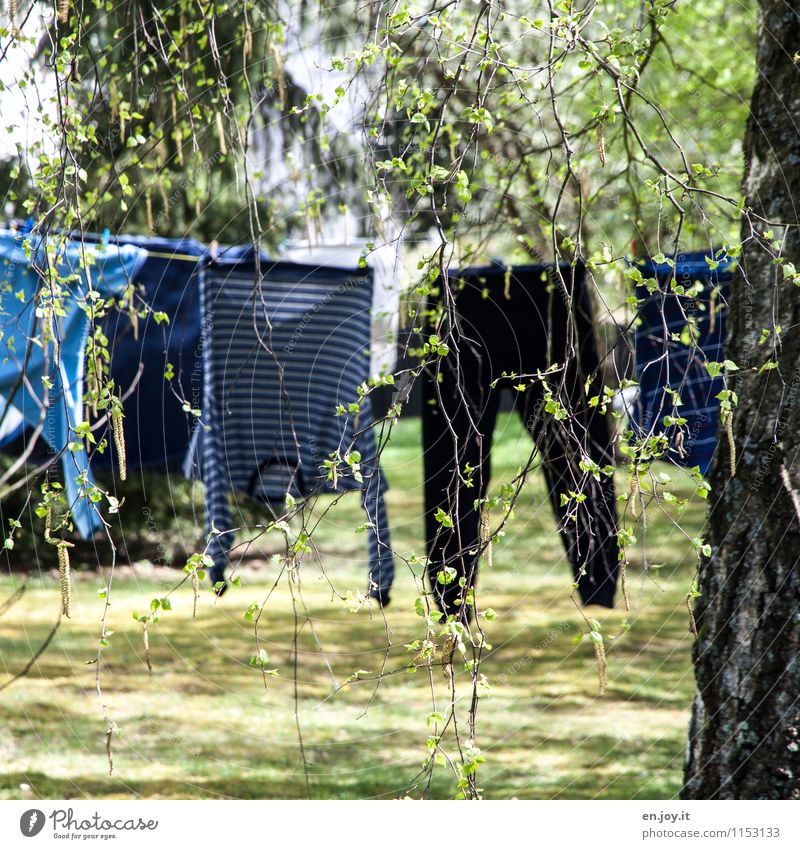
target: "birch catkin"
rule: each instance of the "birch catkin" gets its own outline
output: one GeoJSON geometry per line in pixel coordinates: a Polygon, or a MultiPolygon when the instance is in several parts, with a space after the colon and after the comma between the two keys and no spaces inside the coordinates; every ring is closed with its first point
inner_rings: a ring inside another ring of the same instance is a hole
{"type": "Polygon", "coordinates": [[[162,204],[162,216],[167,215],[170,211],[170,202],[163,179],[159,176],[157,183],[162,204]]]}
{"type": "Polygon", "coordinates": [[[112,118],[116,119],[118,115],[119,109],[116,86],[114,78],[112,77],[109,84],[109,98],[112,118]]]}
{"type": "Polygon", "coordinates": [[[149,189],[145,193],[145,206],[147,225],[150,234],[154,234],[154,224],[152,206],[152,199],[149,189]]]}
{"type": "Polygon", "coordinates": [[[217,109],[216,114],[216,125],[220,152],[223,156],[227,155],[227,149],[223,121],[221,112],[217,109]]]}
{"type": "Polygon", "coordinates": [[[149,674],[153,673],[151,654],[150,648],[149,637],[147,622],[143,621],[143,643],[145,659],[149,674]]]}
{"type": "Polygon", "coordinates": [[[444,677],[452,682],[453,678],[453,659],[456,647],[456,640],[455,636],[451,634],[447,634],[443,643],[442,650],[442,673],[444,677]]]}
{"type": "Polygon", "coordinates": [[[717,291],[715,288],[711,293],[709,308],[709,335],[714,335],[716,328],[716,307],[717,291]]]}
{"type": "Polygon", "coordinates": [[[197,570],[193,569],[191,575],[191,580],[193,592],[193,619],[197,618],[196,617],[198,600],[199,596],[199,580],[197,570]]]}
{"type": "Polygon", "coordinates": [[[282,60],[278,47],[272,44],[271,51],[275,64],[275,71],[278,88],[280,106],[283,110],[286,105],[286,97],[285,99],[286,90],[284,72],[282,60]]]}
{"type": "Polygon", "coordinates": [[[604,642],[601,637],[600,639],[592,640],[596,656],[598,672],[599,688],[599,693],[601,696],[605,694],[608,682],[607,675],[607,659],[604,646],[604,642]]]}
{"type": "Polygon", "coordinates": [[[485,553],[487,560],[488,567],[493,567],[493,546],[490,522],[488,511],[484,510],[481,514],[481,545],[485,553]]]}
{"type": "Polygon", "coordinates": [[[53,349],[53,361],[56,365],[59,363],[60,347],[56,331],[55,307],[52,302],[49,305],[46,319],[43,325],[43,335],[45,344],[52,343],[53,349]]]}
{"type": "Polygon", "coordinates": [[[102,386],[103,366],[100,354],[98,353],[94,359],[94,388],[96,393],[93,398],[92,407],[93,416],[97,417],[98,413],[98,403],[102,386]]]}
{"type": "Polygon", "coordinates": [[[735,474],[736,456],[736,449],[732,425],[732,414],[728,414],[725,424],[729,453],[729,465],[730,477],[733,478],[735,474]]]}
{"type": "Polygon", "coordinates": [[[182,142],[182,132],[180,127],[176,125],[174,131],[174,139],[176,147],[176,156],[179,165],[184,166],[184,160],[182,142]]]}
{"type": "Polygon", "coordinates": [[[113,732],[114,734],[113,726],[109,725],[106,734],[106,751],[109,768],[109,775],[113,775],[113,732]]]}
{"type": "Polygon", "coordinates": [[[605,167],[606,163],[606,150],[604,132],[604,127],[603,123],[598,123],[596,131],[596,145],[598,154],[602,167],[605,167]]]}
{"type": "Polygon", "coordinates": [[[72,544],[62,541],[57,546],[58,552],[58,556],[62,610],[64,616],[71,619],[71,574],[68,547],[72,544]]]}
{"type": "Polygon", "coordinates": [[[127,476],[126,459],[126,453],[122,413],[112,414],[112,422],[113,436],[118,458],[120,480],[125,481],[127,476]]]}
{"type": "Polygon", "coordinates": [[[630,612],[630,604],[627,589],[627,563],[628,565],[627,556],[623,555],[620,562],[620,583],[626,611],[630,612]]]}
{"type": "Polygon", "coordinates": [[[687,593],[686,600],[686,604],[689,616],[690,624],[690,631],[696,639],[698,636],[698,632],[692,604],[692,595],[687,593]]]}
{"type": "Polygon", "coordinates": [[[638,503],[640,496],[640,488],[639,483],[638,470],[634,469],[631,475],[630,482],[630,493],[631,513],[634,519],[638,517],[638,503]]]}
{"type": "Polygon", "coordinates": [[[67,23],[69,15],[70,5],[69,0],[58,0],[57,9],[58,23],[67,23]]]}
{"type": "Polygon", "coordinates": [[[17,5],[16,0],[9,0],[8,7],[8,14],[11,25],[11,31],[12,37],[16,37],[20,34],[20,30],[16,22],[17,5]]]}
{"type": "Polygon", "coordinates": [[[173,125],[173,136],[176,148],[176,157],[179,165],[184,165],[182,142],[182,132],[178,123],[177,110],[177,104],[174,92],[171,96],[172,119],[173,125]]]}

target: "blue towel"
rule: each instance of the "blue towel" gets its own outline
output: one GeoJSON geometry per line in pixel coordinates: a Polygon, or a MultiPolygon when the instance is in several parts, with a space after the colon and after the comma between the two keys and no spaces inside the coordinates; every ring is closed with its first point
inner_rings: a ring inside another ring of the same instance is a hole
{"type": "Polygon", "coordinates": [[[63,314],[57,318],[56,336],[60,341],[59,365],[53,367],[54,347],[52,340],[42,345],[43,329],[35,313],[42,278],[31,265],[24,245],[28,244],[34,264],[40,267],[45,263],[46,250],[39,236],[23,236],[0,229],[0,274],[0,418],[8,403],[19,411],[30,429],[42,426],[41,435],[54,453],[61,452],[66,494],[77,530],[86,539],[102,525],[97,511],[85,495],[85,487],[75,480],[87,470],[88,459],[81,440],[75,438],[74,429],[83,422],[83,396],[84,354],[90,321],[81,306],[89,303],[86,297],[91,287],[104,298],[121,293],[144,259],[144,252],[132,246],[106,248],[70,242],[54,260],[60,282],[72,275],[76,278],[62,284],[63,314]],[[93,257],[94,263],[88,271],[83,266],[83,257],[93,257]],[[80,446],[71,451],[66,448],[73,440],[80,446]],[[45,376],[51,383],[49,390],[43,383],[45,376]]]}
{"type": "Polygon", "coordinates": [[[638,266],[644,277],[658,282],[658,289],[652,295],[643,284],[637,287],[637,297],[642,301],[635,330],[636,371],[639,384],[639,397],[632,412],[634,433],[640,437],[664,432],[670,439],[668,458],[686,467],[698,467],[703,475],[707,473],[715,450],[719,423],[719,400],[715,397],[725,387],[721,377],[711,378],[705,366],[706,362],[723,362],[726,333],[727,303],[734,266],[732,261],[724,260],[713,271],[704,253],[686,253],[678,255],[674,271],[675,284],[688,291],[698,280],[703,288],[693,296],[674,293],[671,283],[674,270],[666,263],[647,262],[638,266]],[[665,427],[664,416],[686,418],[686,424],[665,427]],[[683,405],[676,407],[664,386],[679,393],[683,405]],[[695,338],[693,343],[687,326],[690,316],[696,320],[695,338]],[[681,431],[682,441],[676,438],[681,431]]]}
{"type": "MultiPolygon", "coordinates": [[[[110,375],[123,395],[135,387],[124,402],[124,428],[128,469],[142,468],[157,471],[180,470],[188,448],[195,418],[182,408],[186,402],[194,410],[202,407],[202,381],[201,326],[199,280],[203,266],[201,259],[205,252],[204,246],[192,239],[145,238],[121,236],[115,242],[145,249],[158,255],[149,254],[134,279],[142,299],[151,309],[145,318],[138,321],[138,337],[127,314],[115,311],[103,321],[103,331],[108,339],[111,357],[110,375]],[[174,376],[169,383],[164,376],[168,364],[172,366],[174,376]],[[158,322],[154,317],[155,312],[168,315],[168,322],[158,322]]],[[[109,467],[114,456],[113,450],[92,457],[96,467],[109,467]]]]}
{"type": "MultiPolygon", "coordinates": [[[[234,525],[227,493],[232,490],[242,492],[263,503],[283,505],[287,493],[303,499],[317,493],[360,490],[368,520],[369,592],[386,604],[394,570],[383,494],[386,488],[378,463],[370,399],[364,397],[359,414],[337,415],[337,407],[358,401],[358,388],[368,380],[372,293],[372,272],[365,270],[345,270],[260,259],[260,278],[256,284],[256,255],[250,250],[234,250],[209,263],[202,282],[201,308],[207,331],[203,352],[205,385],[204,427],[197,430],[188,462],[203,480],[206,498],[206,531],[229,532],[234,525]],[[354,450],[360,453],[359,468],[353,471],[343,459],[354,450]],[[338,454],[337,477],[331,481],[325,461],[338,454]]],[[[231,534],[212,535],[209,551],[215,562],[214,580],[221,580],[233,540],[231,534]]]]}

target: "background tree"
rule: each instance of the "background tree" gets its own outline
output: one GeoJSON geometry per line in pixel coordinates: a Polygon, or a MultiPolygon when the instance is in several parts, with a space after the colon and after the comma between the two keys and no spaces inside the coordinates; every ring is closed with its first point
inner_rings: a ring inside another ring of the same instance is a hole
{"type": "Polygon", "coordinates": [[[795,51],[800,40],[800,2],[761,0],[756,80],[745,139],[746,170],[744,188],[749,213],[742,224],[743,261],[733,289],[729,315],[728,357],[741,368],[734,384],[739,403],[731,421],[736,475],[729,477],[730,450],[721,446],[713,472],[708,531],[713,554],[702,563],[696,612],[699,634],[694,653],[697,687],[687,756],[685,798],[800,798],[800,510],[798,458],[800,447],[800,340],[796,332],[800,307],[797,269],[800,265],[800,222],[795,201],[800,195],[800,72],[795,51]]]}

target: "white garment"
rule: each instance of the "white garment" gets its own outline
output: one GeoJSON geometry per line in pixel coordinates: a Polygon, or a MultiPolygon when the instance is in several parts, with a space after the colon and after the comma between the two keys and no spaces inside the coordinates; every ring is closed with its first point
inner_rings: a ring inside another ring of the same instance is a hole
{"type": "Polygon", "coordinates": [[[0,397],[0,419],[2,419],[0,426],[0,445],[3,445],[14,440],[24,432],[25,426],[23,415],[14,407],[10,405],[6,411],[6,401],[0,397]]]}
{"type": "Polygon", "coordinates": [[[323,242],[319,244],[294,242],[281,258],[309,265],[351,269],[357,268],[362,253],[366,253],[367,266],[372,269],[374,277],[373,300],[371,313],[372,327],[370,346],[370,376],[392,373],[396,365],[401,283],[400,278],[400,240],[390,243],[383,243],[379,236],[374,239],[356,238],[346,244],[339,242],[323,242]],[[369,243],[375,244],[374,251],[367,248],[369,243]]]}

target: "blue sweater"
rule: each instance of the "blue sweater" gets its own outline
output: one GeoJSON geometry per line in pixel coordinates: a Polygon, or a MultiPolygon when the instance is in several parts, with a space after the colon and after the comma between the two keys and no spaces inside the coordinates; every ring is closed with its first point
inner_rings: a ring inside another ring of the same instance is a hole
{"type": "Polygon", "coordinates": [[[652,296],[643,285],[637,288],[637,297],[642,299],[635,334],[636,371],[640,389],[639,398],[632,411],[634,432],[641,437],[664,432],[670,439],[669,459],[689,468],[697,466],[704,476],[709,469],[716,445],[719,422],[719,400],[715,397],[725,387],[722,377],[712,378],[705,367],[706,362],[723,361],[726,335],[727,299],[733,274],[733,263],[727,259],[712,271],[703,253],[679,254],[674,270],[667,264],[645,263],[639,267],[645,278],[658,280],[658,288],[652,296]],[[675,293],[669,285],[674,275],[676,285],[689,289],[697,280],[704,285],[695,298],[675,293]],[[690,334],[680,338],[690,318],[696,322],[696,337],[692,343],[690,334]],[[686,425],[665,427],[664,416],[686,418],[686,425]],[[676,408],[665,386],[678,393],[683,403],[676,408]],[[681,443],[675,444],[679,431],[682,435],[681,443]]]}

